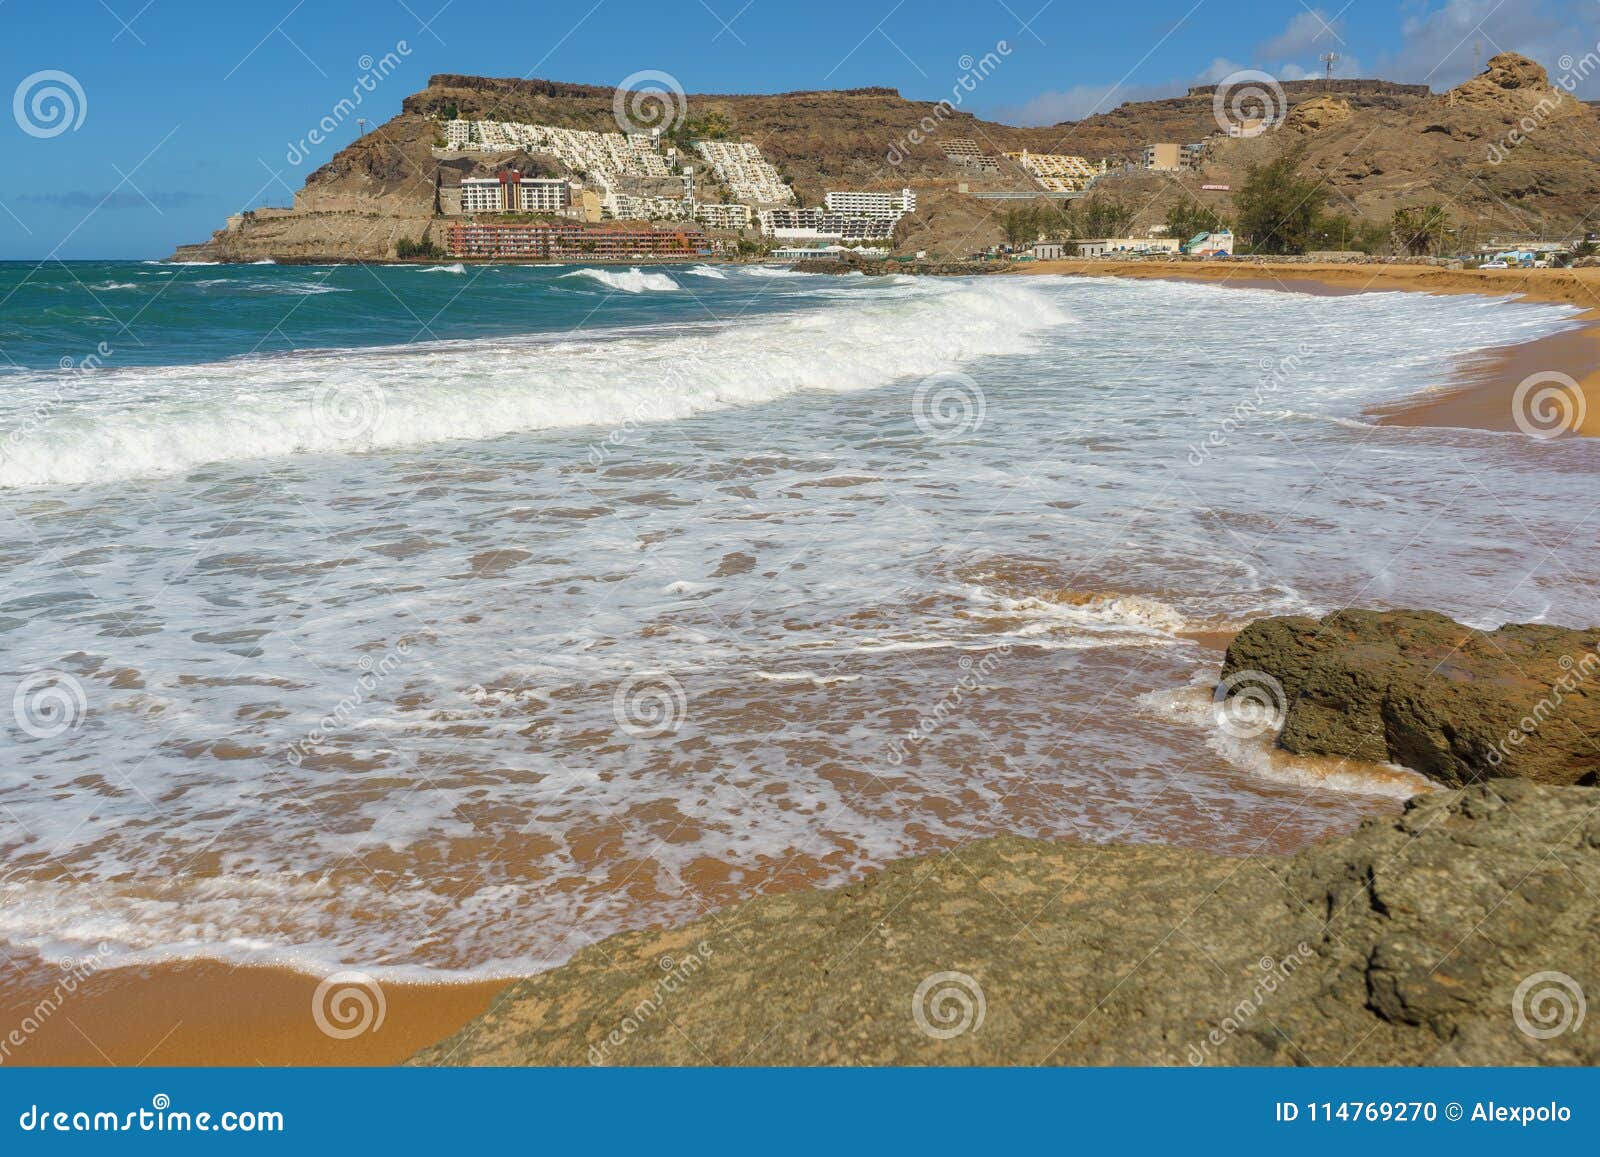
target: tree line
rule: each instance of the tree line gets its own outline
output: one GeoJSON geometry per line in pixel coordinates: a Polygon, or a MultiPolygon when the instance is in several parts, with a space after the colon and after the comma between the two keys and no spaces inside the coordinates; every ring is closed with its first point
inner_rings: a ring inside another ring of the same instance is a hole
{"type": "MultiPolygon", "coordinates": [[[[1320,176],[1302,171],[1303,152],[1294,149],[1272,161],[1249,165],[1228,217],[1192,198],[1170,205],[1164,219],[1167,236],[1185,241],[1202,233],[1231,228],[1236,235],[1238,252],[1267,255],[1297,255],[1319,250],[1346,250],[1419,256],[1446,253],[1470,239],[1455,225],[1445,207],[1437,203],[1397,208],[1387,220],[1362,219],[1328,206],[1330,190],[1320,176]]],[[[1063,240],[1125,236],[1138,215],[1138,208],[1113,194],[1097,192],[1064,205],[1042,201],[1007,209],[1000,223],[1007,242],[1014,247],[1031,244],[1039,238],[1063,240]]]]}

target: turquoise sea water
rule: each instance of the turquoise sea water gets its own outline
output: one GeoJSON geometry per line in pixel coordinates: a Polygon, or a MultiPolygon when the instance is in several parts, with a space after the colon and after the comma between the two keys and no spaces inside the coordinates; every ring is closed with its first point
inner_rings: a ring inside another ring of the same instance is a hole
{"type": "Polygon", "coordinates": [[[1473,622],[1596,622],[1595,442],[1368,425],[1363,408],[1446,382],[1463,355],[1570,327],[1572,310],[1485,299],[1386,294],[1331,298],[1191,285],[1041,278],[812,277],[772,268],[291,267],[89,263],[0,266],[0,738],[0,943],[47,953],[106,943],[116,961],[198,956],[434,977],[525,973],[617,929],[681,918],[762,890],[846,878],[887,859],[998,832],[1280,851],[1390,807],[1415,784],[1403,771],[1296,762],[1217,725],[1206,699],[1220,656],[1191,637],[1267,614],[1362,606],[1431,606],[1473,622]]]}

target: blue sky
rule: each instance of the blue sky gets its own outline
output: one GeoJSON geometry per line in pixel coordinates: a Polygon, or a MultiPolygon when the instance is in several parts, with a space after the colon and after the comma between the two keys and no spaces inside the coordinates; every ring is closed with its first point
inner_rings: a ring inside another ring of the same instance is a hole
{"type": "MultiPolygon", "coordinates": [[[[0,95],[12,94],[12,117],[0,117],[6,161],[0,168],[0,259],[164,256],[178,243],[201,240],[239,208],[288,203],[292,190],[359,130],[353,122],[296,164],[291,149],[356,83],[372,61],[393,53],[400,65],[364,99],[361,114],[380,124],[434,72],[531,76],[611,85],[640,70],[665,70],[692,93],[889,85],[914,98],[947,96],[966,56],[980,57],[1004,40],[1011,52],[963,106],[985,116],[1017,123],[1052,123],[1130,100],[1164,96],[1249,66],[1288,80],[1317,71],[1322,52],[1340,53],[1339,73],[1451,86],[1471,73],[1476,52],[1522,51],[1558,73],[1562,56],[1581,58],[1600,42],[1600,5],[1589,0],[1319,0],[1138,0],[1114,5],[1068,0],[700,0],[569,0],[559,3],[518,0],[268,0],[263,4],[200,3],[196,0],[0,0],[0,95]],[[60,103],[30,99],[54,88],[73,110],[63,122],[60,103]]],[[[1579,87],[1579,95],[1600,96],[1599,72],[1579,87]]]]}

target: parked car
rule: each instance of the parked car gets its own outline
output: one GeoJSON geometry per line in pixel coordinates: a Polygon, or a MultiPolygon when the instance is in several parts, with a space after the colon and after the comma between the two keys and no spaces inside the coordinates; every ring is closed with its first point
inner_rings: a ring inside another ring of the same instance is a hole
{"type": "Polygon", "coordinates": [[[1480,269],[1509,269],[1508,263],[1504,261],[1490,261],[1479,266],[1480,269]]]}

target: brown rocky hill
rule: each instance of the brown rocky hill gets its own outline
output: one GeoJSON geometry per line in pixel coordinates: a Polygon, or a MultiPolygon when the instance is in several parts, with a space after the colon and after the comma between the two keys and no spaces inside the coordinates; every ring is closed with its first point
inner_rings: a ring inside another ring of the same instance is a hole
{"type": "MultiPolygon", "coordinates": [[[[1551,85],[1539,64],[1503,53],[1479,76],[1447,93],[1373,80],[1302,81],[1281,85],[1284,124],[1250,139],[1219,134],[1211,85],[1168,100],[1132,102],[1078,121],[1031,129],[984,121],[949,103],[907,100],[887,87],[778,94],[688,94],[684,103],[689,125],[720,122],[730,137],[754,141],[793,183],[802,203],[817,203],[828,187],[917,188],[924,210],[901,230],[902,245],[954,256],[1000,241],[1005,201],[978,200],[960,190],[1028,190],[1032,183],[1014,162],[982,175],[948,160],[941,144],[952,137],[969,137],[992,155],[1025,149],[1135,162],[1150,141],[1211,142],[1205,166],[1196,173],[1113,172],[1097,188],[1134,204],[1140,230],[1161,220],[1174,201],[1199,198],[1227,214],[1232,192],[1201,190],[1205,184],[1239,187],[1249,166],[1296,147],[1329,184],[1331,206],[1361,218],[1384,221],[1398,207],[1438,201],[1479,234],[1565,234],[1581,227],[1600,192],[1600,113],[1551,85]]],[[[443,222],[435,216],[436,186],[503,163],[543,172],[547,162],[521,155],[473,158],[440,156],[438,119],[450,116],[528,121],[599,130],[616,128],[612,87],[446,74],[405,100],[402,114],[350,145],[309,176],[292,210],[266,209],[240,215],[203,245],[183,247],[179,257],[214,259],[384,259],[401,239],[443,241],[443,222]]]]}

